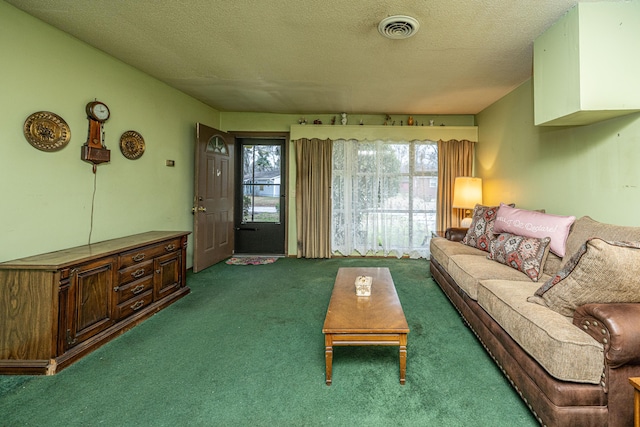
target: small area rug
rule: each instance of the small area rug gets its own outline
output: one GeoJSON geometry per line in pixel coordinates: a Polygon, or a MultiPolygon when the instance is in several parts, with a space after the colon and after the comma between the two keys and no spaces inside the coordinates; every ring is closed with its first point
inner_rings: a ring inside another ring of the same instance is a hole
{"type": "Polygon", "coordinates": [[[227,260],[225,264],[234,265],[261,265],[274,263],[277,259],[277,257],[270,257],[257,256],[253,257],[232,257],[227,260]]]}

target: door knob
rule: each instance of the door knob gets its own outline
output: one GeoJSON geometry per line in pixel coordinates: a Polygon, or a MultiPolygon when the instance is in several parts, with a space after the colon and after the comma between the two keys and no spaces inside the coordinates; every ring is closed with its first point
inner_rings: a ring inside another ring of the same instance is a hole
{"type": "Polygon", "coordinates": [[[206,207],[199,206],[197,210],[200,212],[205,212],[207,211],[206,207]]]}

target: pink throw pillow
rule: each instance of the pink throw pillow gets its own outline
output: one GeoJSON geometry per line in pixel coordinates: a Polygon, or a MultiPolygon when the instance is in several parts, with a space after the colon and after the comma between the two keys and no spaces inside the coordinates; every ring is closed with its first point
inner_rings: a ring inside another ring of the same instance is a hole
{"type": "Polygon", "coordinates": [[[497,213],[494,225],[493,233],[508,233],[528,237],[532,237],[541,239],[545,237],[551,238],[550,247],[550,251],[561,257],[564,256],[566,249],[566,242],[571,226],[575,220],[575,216],[561,216],[514,208],[501,204],[497,213]]]}

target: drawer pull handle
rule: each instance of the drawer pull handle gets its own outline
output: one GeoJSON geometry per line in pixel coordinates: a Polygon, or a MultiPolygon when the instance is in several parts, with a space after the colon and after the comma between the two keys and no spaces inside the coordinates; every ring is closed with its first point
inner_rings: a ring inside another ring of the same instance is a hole
{"type": "Polygon", "coordinates": [[[137,294],[141,292],[145,289],[145,286],[143,284],[139,284],[141,285],[136,286],[132,291],[133,294],[137,294]]]}
{"type": "Polygon", "coordinates": [[[132,257],[132,259],[134,262],[138,262],[143,260],[145,258],[145,254],[143,253],[139,253],[132,257]]]}
{"type": "Polygon", "coordinates": [[[176,245],[174,244],[170,244],[166,246],[165,245],[165,250],[168,252],[170,252],[176,249],[176,245]]]}
{"type": "Polygon", "coordinates": [[[133,278],[137,278],[142,277],[145,273],[145,269],[142,268],[137,270],[136,271],[131,273],[131,275],[133,278]]]}
{"type": "Polygon", "coordinates": [[[131,309],[135,311],[136,310],[140,309],[144,304],[144,301],[142,300],[138,300],[134,305],[130,306],[131,309]]]}

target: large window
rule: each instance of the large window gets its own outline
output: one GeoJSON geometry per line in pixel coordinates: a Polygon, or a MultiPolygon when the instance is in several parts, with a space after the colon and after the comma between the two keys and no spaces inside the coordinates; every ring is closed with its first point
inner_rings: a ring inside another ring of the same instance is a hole
{"type": "Polygon", "coordinates": [[[437,143],[433,141],[373,141],[335,140],[333,147],[333,166],[332,199],[333,209],[332,228],[332,250],[347,256],[355,252],[362,255],[373,254],[419,257],[428,257],[431,232],[435,229],[435,220],[437,189],[437,143]]]}

